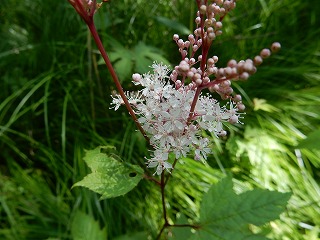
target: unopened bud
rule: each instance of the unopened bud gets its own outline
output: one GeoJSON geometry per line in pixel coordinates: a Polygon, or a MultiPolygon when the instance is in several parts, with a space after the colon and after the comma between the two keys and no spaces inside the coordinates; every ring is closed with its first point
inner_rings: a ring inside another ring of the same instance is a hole
{"type": "Polygon", "coordinates": [[[244,111],[245,109],[245,105],[243,103],[239,103],[238,102],[237,107],[239,111],[244,111]]]}
{"type": "Polygon", "coordinates": [[[206,5],[201,5],[199,10],[200,10],[201,15],[202,14],[205,14],[206,12],[206,5]]]}
{"type": "Polygon", "coordinates": [[[263,60],[261,56],[255,56],[254,61],[254,65],[259,66],[261,63],[262,65],[263,60]]]}
{"type": "Polygon", "coordinates": [[[260,56],[263,58],[267,58],[271,55],[271,51],[268,49],[264,49],[260,52],[260,56]]]}
{"type": "Polygon", "coordinates": [[[242,80],[247,80],[249,77],[249,73],[245,72],[244,72],[240,74],[239,78],[242,80]]]}
{"type": "Polygon", "coordinates": [[[133,81],[138,82],[141,80],[141,75],[137,73],[133,74],[132,77],[133,81]]]}
{"type": "Polygon", "coordinates": [[[236,60],[232,59],[230,61],[229,59],[228,65],[227,63],[228,67],[236,67],[237,65],[237,64],[236,60]]]}
{"type": "Polygon", "coordinates": [[[229,122],[232,124],[238,123],[238,116],[234,115],[229,118],[229,122]]]}
{"type": "Polygon", "coordinates": [[[183,72],[187,72],[190,68],[189,64],[184,60],[180,62],[179,66],[179,70],[183,72]]]}
{"type": "Polygon", "coordinates": [[[227,135],[227,132],[225,131],[221,131],[221,132],[217,134],[222,137],[223,137],[227,135]]]}
{"type": "Polygon", "coordinates": [[[271,47],[271,51],[274,52],[276,52],[280,50],[281,46],[282,45],[278,42],[274,42],[271,47]]]}

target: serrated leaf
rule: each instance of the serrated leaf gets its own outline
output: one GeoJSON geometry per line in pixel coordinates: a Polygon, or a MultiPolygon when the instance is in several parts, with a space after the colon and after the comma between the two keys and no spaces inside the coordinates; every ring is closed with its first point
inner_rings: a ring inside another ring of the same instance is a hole
{"type": "Polygon", "coordinates": [[[109,57],[111,62],[112,62],[116,72],[120,80],[123,81],[129,78],[130,74],[132,71],[133,64],[132,60],[133,56],[132,55],[132,51],[129,49],[127,49],[120,45],[113,51],[109,53],[109,57]]]}
{"type": "Polygon", "coordinates": [[[316,130],[307,136],[307,138],[303,140],[298,144],[297,148],[315,149],[316,149],[320,150],[320,130],[316,130]]]}
{"type": "Polygon", "coordinates": [[[141,73],[148,72],[150,69],[150,67],[154,61],[161,62],[166,65],[169,65],[169,61],[165,58],[163,57],[161,53],[157,48],[150,46],[147,45],[142,42],[140,42],[134,47],[133,51],[133,55],[136,57],[134,58],[135,64],[135,71],[141,73]]]}
{"type": "Polygon", "coordinates": [[[121,81],[122,82],[129,79],[131,72],[132,74],[132,69],[133,63],[130,57],[129,56],[120,59],[114,63],[114,67],[116,72],[118,76],[121,81]]]}
{"type": "Polygon", "coordinates": [[[239,214],[243,220],[249,223],[259,226],[264,224],[270,221],[277,219],[281,213],[285,210],[286,205],[291,195],[290,193],[281,193],[276,191],[272,191],[260,189],[253,189],[255,190],[248,191],[238,195],[238,204],[237,206],[239,214]]]}
{"type": "Polygon", "coordinates": [[[222,240],[239,239],[267,239],[266,237],[252,233],[249,228],[249,224],[261,225],[278,218],[280,213],[284,210],[288,200],[290,198],[291,194],[258,189],[246,192],[238,195],[234,192],[231,178],[228,177],[222,180],[217,184],[212,186],[206,194],[204,195],[200,211],[200,228],[191,239],[204,239],[213,240],[218,239],[222,240]]]}
{"type": "Polygon", "coordinates": [[[225,215],[229,213],[229,208],[224,208],[225,203],[229,201],[232,205],[232,201],[229,200],[237,197],[232,188],[233,186],[232,180],[228,178],[223,178],[218,184],[214,185],[209,190],[204,196],[202,200],[200,211],[201,221],[203,223],[214,221],[216,220],[216,215],[225,215]],[[211,214],[214,212],[216,214],[211,214]]]}
{"type": "Polygon", "coordinates": [[[89,174],[82,180],[73,185],[73,187],[79,186],[86,187],[93,191],[102,195],[101,198],[102,199],[115,197],[123,195],[132,190],[139,182],[143,176],[143,169],[136,165],[133,165],[117,160],[113,155],[104,153],[102,151],[111,149],[107,147],[100,146],[93,150],[86,151],[84,159],[90,169],[93,172],[89,174]]]}
{"type": "Polygon", "coordinates": [[[75,240],[93,240],[91,239],[99,240],[103,240],[107,239],[107,235],[106,228],[100,229],[99,223],[98,222],[94,220],[94,218],[80,211],[75,214],[72,224],[71,229],[72,239],[75,240]]]}

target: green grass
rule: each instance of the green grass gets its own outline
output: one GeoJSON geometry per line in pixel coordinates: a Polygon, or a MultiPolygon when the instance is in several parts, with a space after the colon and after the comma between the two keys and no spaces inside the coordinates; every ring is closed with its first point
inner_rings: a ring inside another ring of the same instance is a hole
{"type": "MultiPolygon", "coordinates": [[[[0,33],[0,128],[0,239],[72,239],[72,228],[75,216],[81,211],[97,221],[102,230],[106,226],[108,239],[130,232],[146,230],[154,234],[160,226],[161,213],[159,204],[160,194],[153,184],[144,180],[131,192],[125,196],[114,199],[99,201],[99,196],[85,189],[70,187],[89,172],[82,159],[85,149],[92,149],[100,145],[115,145],[121,157],[127,161],[142,164],[148,151],[141,135],[135,131],[135,126],[124,109],[116,112],[109,110],[110,94],[115,89],[104,66],[99,64],[99,57],[92,42],[88,41],[86,28],[67,1],[11,1],[5,0],[0,11],[1,24],[0,33]],[[91,47],[94,54],[87,54],[91,47]]],[[[319,150],[297,149],[297,144],[310,133],[320,128],[319,88],[320,76],[319,7],[316,1],[264,0],[238,1],[236,10],[224,20],[224,33],[215,43],[212,53],[219,56],[219,63],[222,67],[230,58],[243,59],[255,56],[264,47],[269,47],[274,40],[282,43],[282,50],[264,62],[255,75],[246,82],[234,84],[236,91],[244,93],[247,112],[242,125],[230,129],[229,138],[219,140],[215,139],[216,144],[215,152],[210,158],[207,166],[188,160],[178,165],[171,185],[168,189],[168,200],[173,202],[169,214],[173,221],[180,212],[189,218],[197,218],[201,195],[226,172],[234,174],[238,192],[257,187],[294,192],[288,208],[278,221],[273,222],[262,230],[268,232],[271,239],[320,239],[319,150]]],[[[158,48],[160,53],[174,65],[179,61],[180,56],[171,38],[176,31],[184,37],[183,29],[178,26],[170,28],[164,19],[177,21],[190,30],[193,26],[193,13],[195,6],[184,0],[155,2],[146,0],[134,1],[125,0],[106,3],[99,11],[96,20],[106,45],[112,52],[117,53],[116,45],[108,40],[111,36],[126,49],[133,49],[141,40],[145,45],[158,48]]],[[[133,87],[129,79],[123,79],[126,90],[133,87]]]]}

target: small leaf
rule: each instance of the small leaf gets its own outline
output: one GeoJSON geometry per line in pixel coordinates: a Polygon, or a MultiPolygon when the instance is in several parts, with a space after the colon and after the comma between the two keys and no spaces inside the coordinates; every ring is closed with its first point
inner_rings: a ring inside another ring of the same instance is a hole
{"type": "Polygon", "coordinates": [[[297,148],[315,149],[316,149],[320,150],[320,129],[318,130],[317,130],[308,135],[306,139],[302,140],[298,145],[297,148]]]}
{"type": "Polygon", "coordinates": [[[72,224],[71,229],[72,239],[75,240],[93,240],[91,239],[98,240],[103,240],[107,239],[107,235],[106,228],[102,229],[101,230],[98,222],[94,220],[94,218],[82,212],[78,211],[75,215],[72,224]]]}
{"type": "Polygon", "coordinates": [[[232,179],[228,177],[222,180],[217,184],[212,186],[206,194],[204,195],[200,211],[200,228],[191,239],[202,239],[213,240],[218,239],[222,240],[237,239],[268,239],[265,237],[251,232],[249,228],[249,224],[261,225],[278,218],[280,213],[284,211],[288,200],[292,194],[286,193],[274,192],[266,190],[257,189],[237,195],[233,189],[232,179]]]}
{"type": "Polygon", "coordinates": [[[100,146],[93,150],[87,151],[84,159],[90,169],[93,172],[89,174],[82,180],[73,185],[73,187],[79,186],[86,187],[93,191],[102,195],[101,198],[102,199],[115,197],[123,195],[132,190],[139,182],[143,176],[143,169],[136,165],[132,165],[118,160],[111,154],[102,153],[102,151],[111,149],[110,147],[106,147],[100,146]]]}

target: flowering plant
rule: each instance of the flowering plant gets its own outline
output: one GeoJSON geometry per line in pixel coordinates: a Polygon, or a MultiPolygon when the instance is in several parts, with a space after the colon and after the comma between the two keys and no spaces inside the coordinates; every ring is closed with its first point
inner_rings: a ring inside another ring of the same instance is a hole
{"type": "Polygon", "coordinates": [[[87,187],[101,194],[102,198],[115,197],[126,193],[136,186],[139,181],[143,178],[153,181],[160,186],[164,223],[156,238],[160,239],[164,234],[164,230],[170,227],[190,227],[198,231],[190,235],[190,239],[236,239],[247,237],[252,233],[244,228],[248,224],[260,225],[277,218],[285,206],[290,194],[258,190],[250,191],[237,196],[233,191],[231,179],[228,178],[213,186],[203,198],[203,203],[200,210],[200,222],[192,224],[172,224],[166,213],[165,194],[165,187],[179,159],[193,155],[195,160],[205,161],[213,149],[209,138],[202,136],[204,131],[210,132],[216,137],[224,136],[228,133],[225,129],[225,123],[234,124],[240,123],[245,108],[240,94],[235,94],[231,86],[232,81],[247,80],[257,69],[264,59],[280,49],[280,43],[273,43],[270,49],[264,49],[255,58],[237,61],[233,59],[229,61],[225,67],[217,67],[218,57],[214,55],[209,57],[209,50],[214,40],[222,34],[223,18],[236,7],[236,0],[196,0],[198,11],[195,19],[196,29],[185,41],[176,34],[172,38],[177,44],[181,57],[181,62],[170,71],[169,67],[155,61],[151,67],[153,71],[142,75],[137,73],[132,75],[133,83],[142,87],[138,92],[124,92],[96,30],[94,25],[93,16],[102,3],[97,4],[95,0],[69,0],[88,26],[114,81],[119,93],[112,95],[111,108],[118,109],[121,105],[125,105],[137,126],[151,147],[151,157],[147,158],[146,164],[148,168],[156,168],[153,175],[160,175],[160,181],[154,176],[148,176],[141,167],[129,164],[123,165],[111,156],[100,152],[103,147],[87,152],[85,160],[93,172],[74,185],[87,187]],[[232,234],[221,231],[216,219],[228,218],[232,234]],[[215,200],[222,196],[229,201],[230,206],[225,207],[223,202],[215,200]],[[220,96],[221,100],[226,101],[223,105],[214,96],[220,96]],[[259,216],[267,210],[268,214],[263,217],[259,216]],[[246,206],[242,205],[245,198],[247,202],[246,206]],[[254,202],[257,207],[251,208],[254,202]],[[237,223],[232,226],[232,221],[237,223]]]}

